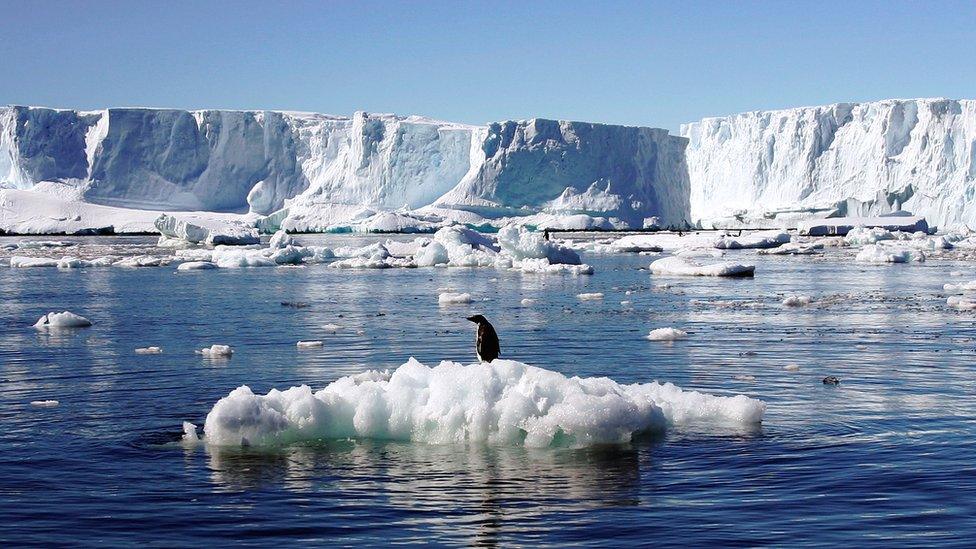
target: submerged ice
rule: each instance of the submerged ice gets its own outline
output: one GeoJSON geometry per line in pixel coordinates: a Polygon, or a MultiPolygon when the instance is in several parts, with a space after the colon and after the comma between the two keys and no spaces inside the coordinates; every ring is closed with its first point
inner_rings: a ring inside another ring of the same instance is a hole
{"type": "MultiPolygon", "coordinates": [[[[213,445],[273,446],[318,439],[361,438],[436,443],[481,443],[535,447],[572,446],[628,442],[637,434],[660,431],[679,425],[746,426],[760,423],[765,410],[764,402],[744,396],[715,396],[681,389],[669,383],[620,384],[608,378],[578,378],[509,360],[496,360],[488,364],[464,365],[448,361],[432,368],[412,359],[391,372],[370,371],[341,378],[316,392],[306,385],[260,395],[243,385],[218,401],[206,417],[203,441],[213,445]]],[[[184,427],[196,439],[196,427],[184,427]]]]}

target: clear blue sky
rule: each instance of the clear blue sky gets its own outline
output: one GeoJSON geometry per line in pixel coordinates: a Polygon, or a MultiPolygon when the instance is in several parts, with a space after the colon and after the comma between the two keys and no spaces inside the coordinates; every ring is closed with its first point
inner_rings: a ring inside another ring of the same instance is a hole
{"type": "Polygon", "coordinates": [[[976,98],[976,1],[647,2],[603,1],[569,2],[457,2],[283,1],[188,2],[0,0],[0,104],[27,104],[74,108],[121,106],[306,110],[348,115],[356,110],[413,114],[473,123],[513,118],[545,117],[676,128],[681,122],[751,110],[897,97],[976,98]]]}

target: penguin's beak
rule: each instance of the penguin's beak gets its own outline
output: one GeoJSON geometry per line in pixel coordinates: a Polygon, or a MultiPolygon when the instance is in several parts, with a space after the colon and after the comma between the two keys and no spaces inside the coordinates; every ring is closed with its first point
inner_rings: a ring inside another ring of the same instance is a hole
{"type": "Polygon", "coordinates": [[[478,320],[473,316],[469,317],[466,317],[466,320],[468,320],[472,322],[478,322],[478,320]]]}

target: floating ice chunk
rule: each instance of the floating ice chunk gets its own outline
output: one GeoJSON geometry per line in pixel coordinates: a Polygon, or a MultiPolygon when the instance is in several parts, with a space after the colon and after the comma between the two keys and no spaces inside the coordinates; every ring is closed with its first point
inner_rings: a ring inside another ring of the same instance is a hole
{"type": "Polygon", "coordinates": [[[969,294],[964,295],[955,295],[947,297],[947,305],[954,308],[965,311],[976,310],[976,296],[969,294]]]}
{"type": "Polygon", "coordinates": [[[61,241],[21,241],[16,243],[8,244],[3,247],[10,249],[28,249],[51,248],[58,248],[74,246],[74,243],[61,241]]]}
{"type": "Polygon", "coordinates": [[[86,318],[68,311],[64,311],[60,313],[50,312],[40,317],[33,327],[40,329],[55,328],[79,328],[92,326],[92,322],[86,318]]]}
{"type": "Polygon", "coordinates": [[[530,306],[536,303],[537,301],[536,299],[528,298],[523,298],[520,303],[523,306],[530,306]]]}
{"type": "Polygon", "coordinates": [[[578,299],[583,300],[600,300],[604,299],[604,294],[599,292],[595,292],[593,293],[581,293],[577,295],[578,299]]]}
{"type": "Polygon", "coordinates": [[[824,248],[824,243],[820,242],[816,242],[807,244],[795,243],[787,243],[775,248],[763,249],[756,251],[760,255],[812,255],[817,253],[824,248]]]}
{"type": "Polygon", "coordinates": [[[208,261],[189,261],[180,264],[177,268],[178,271],[201,270],[206,270],[219,268],[215,264],[208,261]]]}
{"type": "Polygon", "coordinates": [[[60,259],[57,264],[57,269],[62,269],[85,268],[94,266],[92,262],[78,258],[67,256],[60,259]]]}
{"type": "Polygon", "coordinates": [[[200,261],[213,262],[213,250],[203,249],[197,249],[181,249],[176,251],[174,255],[178,260],[193,261],[200,261]]]}
{"type": "Polygon", "coordinates": [[[10,259],[10,268],[23,268],[46,267],[57,267],[60,260],[48,258],[33,257],[17,256],[12,256],[10,259]]]}
{"type": "Polygon", "coordinates": [[[233,353],[231,346],[215,344],[210,347],[201,349],[197,353],[209,358],[224,357],[228,357],[232,355],[233,353]]]}
{"type": "Polygon", "coordinates": [[[751,382],[756,380],[755,376],[744,374],[734,375],[734,379],[741,381],[746,381],[751,382]]]}
{"type": "Polygon", "coordinates": [[[183,429],[183,433],[182,440],[188,443],[195,443],[201,441],[197,433],[197,426],[189,422],[184,421],[182,425],[183,429]]]}
{"type": "Polygon", "coordinates": [[[167,265],[171,262],[170,258],[147,255],[138,255],[140,256],[127,257],[117,262],[112,266],[133,268],[146,267],[158,267],[167,265]]]}
{"type": "Polygon", "coordinates": [[[653,274],[683,276],[708,276],[731,277],[752,277],[756,266],[729,262],[718,263],[707,265],[697,265],[677,257],[669,257],[657,260],[650,264],[650,269],[653,274]]]}
{"type": "Polygon", "coordinates": [[[752,233],[744,233],[738,236],[724,235],[719,237],[714,244],[714,248],[725,249],[766,248],[773,248],[789,242],[791,238],[787,232],[781,231],[761,231],[752,233]]]}
{"type": "Polygon", "coordinates": [[[330,323],[323,326],[322,329],[327,332],[334,333],[341,329],[341,326],[333,323],[330,323]]]}
{"type": "Polygon", "coordinates": [[[281,248],[285,248],[289,246],[295,245],[293,237],[284,230],[277,230],[271,238],[269,242],[269,247],[273,249],[281,248]]]}
{"type": "Polygon", "coordinates": [[[789,307],[798,307],[807,305],[811,303],[813,299],[809,296],[803,295],[790,295],[785,298],[782,302],[783,305],[789,307]]]}
{"type": "Polygon", "coordinates": [[[311,340],[309,341],[298,341],[296,345],[298,349],[303,349],[318,348],[323,346],[323,342],[319,340],[311,340]]]}
{"type": "Polygon", "coordinates": [[[688,336],[687,332],[671,327],[665,327],[652,330],[645,338],[652,341],[673,341],[686,338],[688,336]]]}
{"type": "Polygon", "coordinates": [[[951,271],[949,274],[949,276],[955,277],[964,276],[965,273],[962,271],[951,271]]]}
{"type": "Polygon", "coordinates": [[[449,263],[450,259],[447,248],[439,242],[434,241],[429,243],[418,250],[415,256],[415,261],[418,267],[427,267],[439,265],[445,265],[449,263]]]}
{"type": "Polygon", "coordinates": [[[528,259],[545,259],[552,264],[562,264],[577,265],[581,263],[579,255],[573,250],[551,241],[546,240],[542,234],[529,231],[524,228],[510,225],[499,230],[497,237],[499,246],[513,261],[517,262],[528,259]]]}
{"type": "Polygon", "coordinates": [[[446,361],[432,369],[412,359],[391,373],[371,371],[341,378],[316,393],[307,385],[255,395],[247,385],[237,388],[216,403],[206,417],[204,442],[213,445],[239,446],[244,442],[253,446],[272,446],[312,440],[354,437],[434,443],[481,443],[535,447],[574,446],[629,442],[635,434],[661,431],[671,426],[700,424],[738,428],[760,424],[766,407],[763,402],[740,395],[727,398],[683,390],[671,384],[654,383],[622,385],[608,378],[578,378],[500,358],[490,363],[466,365],[446,361]]]}
{"type": "Polygon", "coordinates": [[[167,237],[184,240],[191,243],[204,243],[210,245],[247,245],[260,243],[260,239],[257,229],[242,221],[232,220],[225,220],[195,216],[191,218],[184,216],[179,217],[162,213],[154,222],[155,227],[160,233],[167,237]]]}
{"type": "Polygon", "coordinates": [[[845,242],[850,245],[859,246],[874,244],[880,241],[887,240],[894,240],[896,237],[892,232],[886,229],[878,227],[874,228],[859,227],[855,227],[848,232],[844,238],[845,242]]]}
{"type": "Polygon", "coordinates": [[[548,258],[540,258],[538,259],[524,259],[515,263],[512,268],[525,273],[558,274],[583,275],[592,275],[594,271],[593,267],[587,264],[566,264],[562,263],[552,264],[548,258]]]}
{"type": "Polygon", "coordinates": [[[800,370],[800,366],[796,364],[790,364],[784,365],[783,369],[787,371],[793,372],[798,371],[800,370]]]}
{"type": "Polygon", "coordinates": [[[976,281],[969,281],[971,282],[956,284],[944,284],[943,289],[948,292],[976,292],[976,281]]]}
{"type": "Polygon", "coordinates": [[[458,293],[447,292],[439,294],[438,303],[443,305],[446,304],[466,304],[474,302],[472,296],[468,293],[458,293]]]}
{"type": "Polygon", "coordinates": [[[161,347],[155,346],[149,346],[151,347],[138,348],[134,349],[136,354],[161,354],[163,351],[161,347]]]}
{"type": "Polygon", "coordinates": [[[30,405],[36,407],[56,407],[61,403],[57,400],[36,400],[30,402],[30,405]]]}
{"type": "Polygon", "coordinates": [[[873,263],[906,263],[910,261],[916,261],[920,262],[925,261],[925,256],[923,253],[900,249],[892,249],[876,244],[864,246],[860,251],[855,258],[855,261],[873,263]]]}
{"type": "Polygon", "coordinates": [[[264,254],[266,250],[262,249],[235,247],[237,246],[216,246],[212,252],[212,261],[220,268],[272,267],[277,264],[264,254]]]}

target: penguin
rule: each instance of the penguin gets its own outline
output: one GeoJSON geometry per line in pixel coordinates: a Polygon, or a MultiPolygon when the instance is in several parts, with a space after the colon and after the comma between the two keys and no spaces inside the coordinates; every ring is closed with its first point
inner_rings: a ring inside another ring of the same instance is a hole
{"type": "Polygon", "coordinates": [[[483,315],[474,315],[466,319],[478,324],[476,349],[478,358],[482,362],[490,362],[499,357],[500,350],[499,340],[495,330],[488,320],[483,315]]]}

